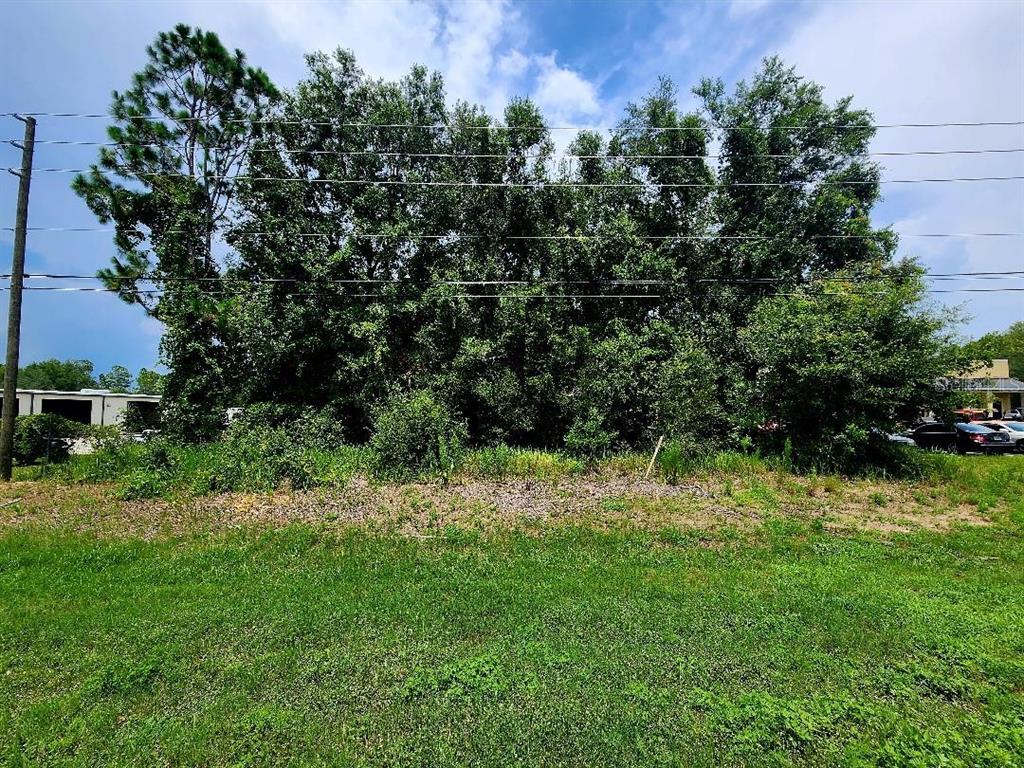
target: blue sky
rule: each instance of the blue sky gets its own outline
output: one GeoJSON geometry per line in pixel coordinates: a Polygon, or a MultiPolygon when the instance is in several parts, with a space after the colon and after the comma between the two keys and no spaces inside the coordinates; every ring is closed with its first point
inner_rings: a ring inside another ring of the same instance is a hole
{"type": "MultiPolygon", "coordinates": [[[[715,2],[464,2],[432,1],[328,2],[47,2],[4,3],[5,40],[0,52],[0,111],[104,112],[112,89],[121,89],[144,61],[144,48],[158,32],[180,21],[217,31],[228,46],[241,48],[281,86],[292,87],[304,74],[303,53],[346,46],[369,73],[393,79],[418,62],[444,73],[450,97],[479,102],[495,113],[509,97],[528,95],[539,101],[551,124],[606,125],[616,122],[625,103],[640,98],[665,73],[679,85],[681,106],[690,106],[689,88],[705,76],[723,77],[730,84],[750,74],[763,56],[776,53],[825,86],[829,99],[853,94],[856,106],[871,109],[880,123],[996,121],[1024,121],[1024,3],[1018,2],[715,2]]],[[[33,292],[25,296],[22,360],[81,357],[93,360],[100,372],[119,362],[134,370],[156,363],[160,325],[105,294],[33,292]]],[[[1024,231],[1024,181],[993,183],[889,186],[874,219],[905,233],[1024,231]]],[[[935,271],[1024,270],[1024,238],[926,240],[907,237],[900,247],[935,271]]],[[[28,272],[91,273],[108,262],[113,243],[106,233],[30,233],[27,261],[28,272]]],[[[875,142],[876,151],[1024,147],[1024,127],[881,130],[875,142]]],[[[1013,154],[887,158],[885,176],[895,178],[1024,174],[1024,153],[1013,154]]],[[[69,174],[37,173],[33,181],[29,225],[39,227],[97,226],[84,205],[68,190],[69,174]]],[[[966,334],[977,335],[1024,319],[1024,293],[936,295],[934,301],[967,304],[966,334]]],[[[103,120],[40,119],[38,139],[103,139],[103,120]]],[[[92,149],[39,145],[36,167],[82,167],[92,160],[92,149]]],[[[0,180],[0,227],[13,225],[17,180],[7,173],[0,180]]],[[[0,140],[21,137],[21,123],[0,117],[0,140]]],[[[20,155],[12,146],[0,144],[0,165],[17,166],[20,155]]],[[[0,231],[0,260],[9,265],[12,233],[0,231]]],[[[943,283],[935,287],[969,287],[969,283],[943,283]]]]}

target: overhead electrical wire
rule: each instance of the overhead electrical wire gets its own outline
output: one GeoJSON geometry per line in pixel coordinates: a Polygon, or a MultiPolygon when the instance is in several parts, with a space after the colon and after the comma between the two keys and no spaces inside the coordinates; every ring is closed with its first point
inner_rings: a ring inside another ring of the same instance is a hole
{"type": "MultiPolygon", "coordinates": [[[[713,241],[718,240],[755,241],[792,240],[794,235],[620,235],[598,234],[558,235],[489,235],[469,233],[428,234],[408,233],[370,233],[348,232],[336,233],[257,230],[234,232],[233,237],[276,236],[310,238],[315,237],[363,239],[428,240],[465,239],[474,240],[549,241],[630,240],[653,241],[713,241]]],[[[1024,232],[964,232],[942,233],[907,233],[879,231],[865,234],[832,234],[799,236],[805,239],[865,239],[882,238],[889,234],[899,237],[936,238],[981,238],[1024,237],[1024,232]]],[[[27,227],[28,232],[107,233],[113,233],[117,229],[108,227],[27,227]]],[[[14,231],[13,227],[0,227],[0,231],[14,231]]],[[[172,230],[168,233],[176,233],[185,231],[172,230]]]]}
{"type": "MultiPolygon", "coordinates": [[[[182,173],[145,172],[132,175],[143,177],[164,178],[192,178],[208,181],[280,182],[295,183],[382,186],[445,187],[470,188],[560,189],[584,188],[588,189],[609,188],[656,189],[695,188],[748,188],[789,187],[811,184],[822,186],[862,186],[876,184],[905,184],[1006,181],[1024,180],[1024,175],[920,178],[916,179],[828,180],[813,181],[803,180],[766,182],[680,182],[674,183],[642,182],[571,182],[549,181],[521,182],[435,181],[423,181],[404,179],[350,179],[255,176],[240,174],[194,176],[182,173]]],[[[89,173],[94,169],[70,168],[34,168],[32,173],[89,173]]],[[[12,172],[18,169],[8,168],[12,172]]]]}
{"type": "MultiPolygon", "coordinates": [[[[660,132],[703,131],[710,127],[720,130],[746,130],[747,126],[724,126],[712,124],[708,126],[646,126],[634,129],[624,126],[526,126],[426,123],[381,123],[364,121],[304,120],[293,120],[274,118],[232,118],[219,123],[242,123],[254,125],[297,125],[315,127],[446,130],[483,130],[536,131],[540,130],[559,131],[643,131],[660,132]]],[[[209,122],[206,118],[157,114],[141,114],[116,117],[108,113],[42,112],[12,112],[0,112],[3,117],[28,117],[130,120],[140,121],[209,122]]],[[[1015,126],[1024,125],[1024,121],[963,121],[941,122],[885,123],[855,123],[823,126],[834,129],[871,129],[1015,126]]],[[[793,125],[772,125],[770,129],[783,130],[802,130],[806,128],[822,128],[820,125],[797,124],[793,125]]]]}
{"type": "MultiPolygon", "coordinates": [[[[895,184],[1007,181],[1024,180],[1018,175],[943,178],[769,182],[673,183],[630,182],[626,183],[422,181],[406,179],[359,179],[295,178],[232,174],[197,177],[204,180],[265,181],[323,184],[394,186],[503,188],[673,188],[784,187],[812,183],[829,186],[854,186],[878,183],[895,184]]],[[[452,238],[522,240],[756,240],[791,239],[787,236],[757,235],[539,235],[499,236],[464,234],[302,233],[255,231],[241,234],[246,236],[327,237],[378,239],[448,239],[452,238]]],[[[398,128],[440,130],[509,130],[642,131],[659,132],[707,130],[708,126],[623,127],[463,125],[238,119],[231,121],[259,124],[326,126],[341,128],[398,128]]],[[[696,278],[679,282],[643,280],[565,281],[504,281],[498,280],[434,281],[430,283],[454,286],[512,286],[535,287],[550,285],[666,286],[694,283],[718,283],[734,285],[770,285],[794,281],[783,278],[696,278]]],[[[357,279],[329,280],[302,278],[236,278],[224,276],[204,278],[159,278],[143,275],[113,278],[153,283],[230,281],[245,284],[263,283],[354,284],[418,284],[414,281],[357,279]]],[[[516,155],[491,153],[416,153],[303,149],[255,148],[255,152],[313,155],[472,159],[510,159],[516,155]]],[[[469,293],[452,295],[444,298],[489,299],[661,299],[661,294],[564,294],[537,294],[469,293]]],[[[888,236],[934,238],[1024,237],[1024,232],[922,233],[877,232],[868,234],[812,235],[810,239],[862,239],[888,236]]],[[[864,129],[1022,126],[1024,121],[979,121],[971,122],[863,124],[836,125],[830,128],[864,129]]],[[[616,160],[722,159],[724,155],[576,155],[569,153],[536,153],[517,157],[616,160]]],[[[864,155],[881,157],[1006,154],[1024,152],[1024,148],[1006,147],[1002,148],[873,152],[864,155]]],[[[925,274],[928,280],[1024,280],[1024,271],[1004,271],[925,274]]],[[[122,289],[105,286],[23,286],[28,291],[115,293],[122,289]]],[[[927,294],[1023,292],[1024,287],[927,289],[927,294]]],[[[38,144],[74,146],[148,146],[142,143],[59,140],[38,140],[38,144]]],[[[389,299],[385,293],[290,293],[286,295],[389,299]]],[[[0,113],[4,116],[22,115],[69,118],[109,118],[108,114],[38,113],[0,113]]],[[[34,232],[111,232],[109,228],[69,227],[29,227],[34,232]]],[[[781,296],[873,295],[878,291],[775,293],[781,296]]],[[[100,279],[94,275],[28,274],[25,279],[100,279]]],[[[86,173],[93,169],[59,168],[34,168],[33,173],[86,173]]],[[[866,276],[861,278],[820,278],[821,282],[861,282],[879,278],[866,276]]],[[[165,293],[165,288],[130,290],[132,295],[155,295],[165,293]]],[[[755,157],[778,159],[799,158],[799,154],[762,154],[755,157]]],[[[147,173],[142,176],[193,178],[188,174],[147,173]]],[[[157,115],[136,115],[128,119],[164,120],[169,118],[157,115]]],[[[772,129],[799,130],[818,126],[784,125],[772,129]]],[[[736,130],[730,126],[709,126],[723,130],[736,130]]],[[[803,286],[812,284],[807,281],[795,281],[803,286]]],[[[224,295],[222,290],[206,294],[224,295]]]]}
{"type": "MultiPolygon", "coordinates": [[[[661,294],[612,294],[608,293],[586,294],[522,294],[496,293],[494,294],[454,294],[437,297],[448,299],[520,299],[524,300],[545,299],[578,299],[629,300],[638,299],[647,300],[669,298],[661,294]]],[[[87,293],[119,293],[120,289],[104,287],[62,286],[24,286],[22,290],[29,291],[60,293],[82,292],[87,293]]],[[[798,293],[794,292],[778,292],[770,295],[812,298],[823,296],[861,296],[880,295],[882,291],[815,291],[798,293]]],[[[391,299],[396,297],[378,293],[327,293],[321,292],[309,293],[293,292],[285,295],[289,297],[305,296],[312,297],[391,299]]],[[[924,292],[931,294],[1024,292],[1024,287],[1008,287],[1006,288],[975,288],[929,289],[924,292]]],[[[165,293],[167,289],[132,290],[129,295],[156,295],[165,293]]],[[[224,291],[200,291],[201,295],[224,295],[224,291]]],[[[10,287],[0,287],[0,291],[9,291],[10,287]]]]}
{"type": "MultiPolygon", "coordinates": [[[[200,284],[207,283],[229,283],[241,285],[306,283],[320,285],[357,285],[364,284],[387,285],[503,286],[534,287],[548,285],[666,286],[694,284],[763,285],[794,282],[800,284],[809,284],[813,282],[835,282],[860,283],[881,280],[903,280],[904,276],[892,274],[806,278],[773,277],[753,278],[725,277],[698,277],[675,280],[602,278],[586,280],[547,279],[519,280],[481,279],[477,280],[390,278],[255,277],[222,275],[189,277],[173,276],[158,276],[149,274],[100,276],[93,274],[52,273],[32,273],[23,275],[25,280],[112,280],[126,282],[172,283],[200,284]]],[[[922,278],[940,281],[1005,280],[1024,280],[1024,270],[947,273],[925,273],[922,278]]],[[[0,274],[0,279],[9,279],[11,274],[0,274]]]]}
{"type": "MultiPolygon", "coordinates": [[[[318,155],[345,157],[359,157],[363,156],[384,157],[468,159],[505,159],[520,158],[618,160],[721,159],[727,156],[720,154],[643,154],[613,155],[577,154],[568,152],[512,154],[507,153],[405,152],[362,150],[354,151],[317,149],[275,148],[255,147],[248,151],[255,153],[318,155]]],[[[931,156],[954,155],[1008,154],[1024,152],[1024,147],[936,150],[882,151],[864,153],[864,156],[876,157],[931,156]]],[[[37,140],[36,145],[121,147],[153,148],[163,146],[155,143],[58,140],[37,140]]],[[[773,153],[747,155],[747,157],[767,159],[795,159],[804,155],[792,153],[774,154],[773,153]]],[[[9,139],[4,142],[16,146],[21,140],[9,139]]]]}

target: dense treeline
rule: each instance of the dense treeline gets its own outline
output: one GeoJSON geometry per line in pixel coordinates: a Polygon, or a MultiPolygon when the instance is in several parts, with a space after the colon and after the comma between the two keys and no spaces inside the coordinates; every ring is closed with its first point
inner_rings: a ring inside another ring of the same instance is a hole
{"type": "Polygon", "coordinates": [[[995,358],[1007,358],[1011,376],[1017,378],[1024,378],[1024,321],[1018,321],[1010,325],[1005,332],[991,332],[969,343],[967,349],[971,356],[979,360],[983,360],[995,358]]]}
{"type": "MultiPolygon", "coordinates": [[[[30,363],[18,369],[17,387],[24,389],[75,391],[91,388],[101,388],[116,392],[133,392],[149,394],[160,394],[163,389],[164,374],[142,367],[134,379],[129,370],[121,365],[113,365],[108,372],[94,376],[94,364],[88,360],[67,360],[49,359],[30,363]]],[[[0,378],[6,366],[0,363],[0,378]]]]}
{"type": "Polygon", "coordinates": [[[961,364],[941,316],[925,309],[920,268],[894,259],[896,236],[871,227],[870,212],[879,198],[880,170],[868,154],[872,117],[846,99],[828,105],[819,88],[773,58],[731,92],[715,79],[696,86],[697,110],[684,113],[668,79],[628,109],[613,132],[581,131],[562,152],[535,103],[514,99],[499,118],[464,103],[449,105],[440,76],[417,66],[398,83],[372,79],[346,51],[308,56],[308,76],[285,94],[238,52],[226,52],[214,35],[181,27],[159,37],[131,90],[115,95],[111,136],[120,145],[104,150],[93,173],[75,180],[76,189],[101,219],[115,222],[120,255],[102,276],[125,297],[165,322],[166,425],[196,439],[216,434],[225,406],[268,404],[280,418],[312,406],[333,413],[349,440],[366,440],[381,409],[415,391],[462,421],[470,442],[570,448],[587,454],[643,444],[662,432],[689,443],[788,439],[799,453],[829,458],[863,453],[873,428],[940,404],[935,379],[961,364]]]}

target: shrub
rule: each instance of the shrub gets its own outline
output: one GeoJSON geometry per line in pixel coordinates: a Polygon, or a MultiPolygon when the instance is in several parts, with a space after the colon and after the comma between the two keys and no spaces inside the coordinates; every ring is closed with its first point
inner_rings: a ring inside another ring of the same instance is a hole
{"type": "Polygon", "coordinates": [[[446,406],[436,401],[429,392],[421,390],[412,393],[395,396],[375,413],[374,433],[371,439],[373,472],[380,478],[399,480],[426,475],[439,475],[446,478],[461,464],[465,454],[466,426],[456,418],[446,406]]]}
{"type": "Polygon", "coordinates": [[[345,443],[345,424],[339,420],[332,410],[327,408],[320,409],[306,408],[288,426],[288,431],[295,443],[305,448],[320,451],[335,451],[345,443]]]}
{"type": "Polygon", "coordinates": [[[576,418],[565,437],[565,448],[572,455],[588,459],[592,461],[606,456],[610,452],[617,437],[616,433],[606,428],[601,413],[595,408],[591,408],[587,413],[576,418]]]}
{"type": "Polygon", "coordinates": [[[469,474],[482,478],[495,479],[505,478],[515,470],[516,454],[513,449],[503,444],[495,446],[482,448],[474,451],[470,454],[467,461],[469,474]]]}
{"type": "Polygon", "coordinates": [[[31,464],[45,458],[52,462],[62,461],[67,458],[72,440],[84,436],[88,429],[86,426],[54,414],[37,414],[18,417],[16,420],[12,454],[15,461],[20,464],[31,464]]]}
{"type": "Polygon", "coordinates": [[[692,438],[685,437],[678,439],[673,439],[666,442],[658,456],[658,463],[667,481],[673,485],[677,484],[682,476],[694,471],[702,460],[706,457],[706,453],[692,438]]]}
{"type": "Polygon", "coordinates": [[[164,494],[169,488],[169,479],[165,473],[149,470],[135,470],[124,477],[117,493],[118,497],[125,501],[158,497],[164,494]]]}
{"type": "Polygon", "coordinates": [[[218,450],[215,469],[210,479],[210,490],[243,491],[256,491],[273,490],[287,479],[294,488],[306,488],[313,484],[312,473],[304,449],[295,442],[283,427],[253,427],[244,423],[231,424],[227,431],[223,446],[218,450]]]}
{"type": "Polygon", "coordinates": [[[295,407],[271,403],[257,403],[244,408],[239,416],[229,426],[228,433],[237,435],[243,432],[271,428],[281,428],[295,444],[304,448],[325,451],[333,451],[345,442],[345,426],[330,408],[295,407]]]}
{"type": "Polygon", "coordinates": [[[725,398],[722,393],[730,387],[728,371],[723,374],[722,367],[706,350],[691,339],[684,337],[677,341],[675,352],[661,367],[657,382],[656,412],[659,429],[691,445],[698,437],[706,443],[710,440],[722,443],[733,425],[722,403],[725,398]]]}

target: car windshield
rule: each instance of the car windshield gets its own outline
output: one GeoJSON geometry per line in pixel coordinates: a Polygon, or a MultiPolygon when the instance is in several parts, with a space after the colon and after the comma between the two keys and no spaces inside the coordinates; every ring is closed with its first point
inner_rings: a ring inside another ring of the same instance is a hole
{"type": "Polygon", "coordinates": [[[1003,425],[1006,428],[1016,432],[1024,432],[1024,423],[1008,423],[1003,425]]]}
{"type": "Polygon", "coordinates": [[[989,428],[978,424],[968,423],[957,424],[957,428],[969,433],[988,433],[994,431],[989,428]]]}

